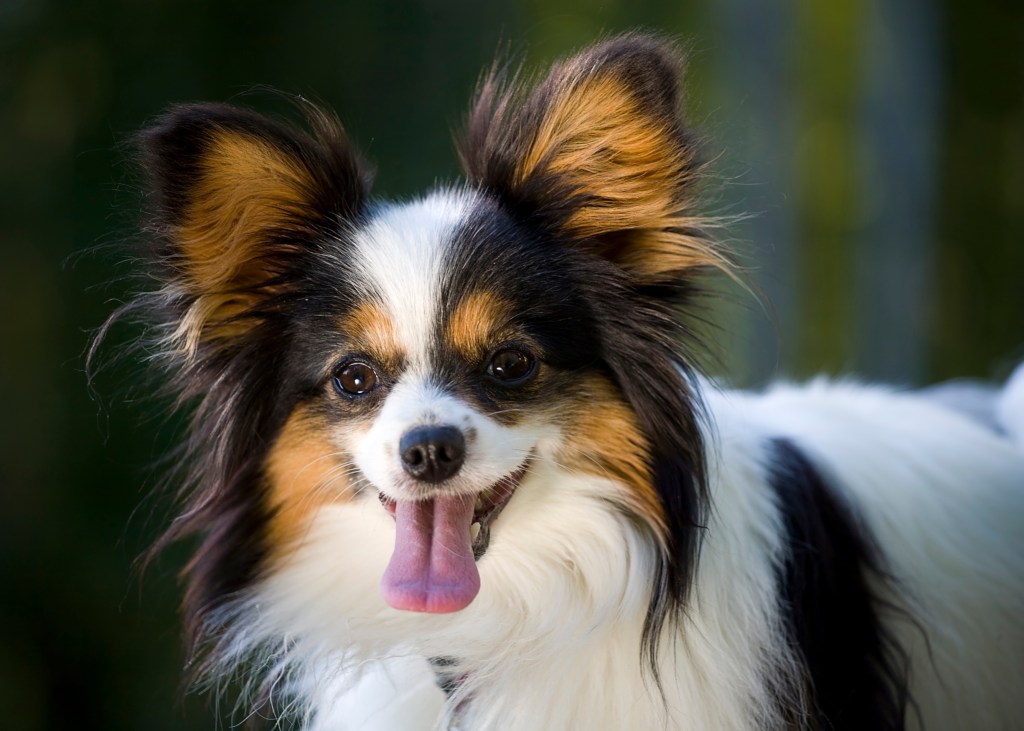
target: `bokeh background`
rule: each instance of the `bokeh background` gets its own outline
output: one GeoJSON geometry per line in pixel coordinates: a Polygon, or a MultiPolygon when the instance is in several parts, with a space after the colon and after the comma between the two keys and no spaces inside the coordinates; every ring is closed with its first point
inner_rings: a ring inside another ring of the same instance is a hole
{"type": "Polygon", "coordinates": [[[716,174],[709,182],[712,211],[750,215],[731,228],[729,238],[763,291],[761,303],[731,291],[719,309],[718,369],[740,385],[757,386],[772,377],[848,372],[910,386],[956,376],[1003,378],[1024,352],[1024,4],[1009,0],[677,0],[367,1],[0,0],[0,405],[0,726],[11,729],[211,729],[217,715],[203,698],[181,693],[176,574],[187,546],[164,557],[139,581],[130,566],[167,519],[161,502],[145,501],[155,459],[175,437],[179,422],[162,419],[130,362],[101,372],[90,394],[81,357],[91,332],[127,291],[124,241],[138,200],[120,146],[126,136],[171,102],[230,99],[260,83],[317,97],[337,108],[357,141],[379,167],[377,194],[402,197],[458,175],[449,139],[479,72],[503,41],[537,65],[612,31],[643,25],[681,36],[690,50],[688,116],[704,135],[716,174]]]}

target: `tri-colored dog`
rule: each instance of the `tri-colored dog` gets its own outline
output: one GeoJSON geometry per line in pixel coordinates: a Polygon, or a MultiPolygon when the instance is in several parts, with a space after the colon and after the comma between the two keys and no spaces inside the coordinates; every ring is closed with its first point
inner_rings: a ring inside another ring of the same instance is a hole
{"type": "Polygon", "coordinates": [[[152,291],[142,293],[114,317],[138,315],[150,324],[144,353],[162,369],[192,427],[184,449],[181,511],[163,541],[196,534],[200,544],[186,572],[188,631],[207,679],[241,676],[253,702],[312,729],[616,730],[629,729],[1021,729],[1024,717],[1024,373],[973,402],[975,415],[949,406],[942,395],[821,381],[754,394],[725,391],[697,374],[686,316],[708,272],[733,270],[695,204],[702,165],[679,110],[680,59],[668,41],[630,33],[607,40],[557,64],[536,84],[497,69],[482,82],[458,148],[467,181],[400,204],[371,198],[367,170],[334,116],[308,105],[302,128],[231,105],[203,104],[174,107],[139,136],[149,187],[152,291]]]}

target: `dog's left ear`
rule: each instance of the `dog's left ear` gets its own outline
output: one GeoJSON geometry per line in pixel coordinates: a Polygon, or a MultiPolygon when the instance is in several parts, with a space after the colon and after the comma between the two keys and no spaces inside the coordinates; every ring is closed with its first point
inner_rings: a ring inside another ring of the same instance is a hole
{"type": "Polygon", "coordinates": [[[554,236],[613,261],[638,281],[658,281],[697,267],[728,268],[723,258],[700,233],[702,222],[693,212],[694,184],[700,168],[693,139],[680,118],[678,86],[683,61],[670,43],[648,35],[628,34],[608,40],[554,65],[547,78],[528,91],[515,80],[505,84],[500,68],[483,79],[458,148],[464,169],[473,183],[502,200],[518,218],[554,236]]]}

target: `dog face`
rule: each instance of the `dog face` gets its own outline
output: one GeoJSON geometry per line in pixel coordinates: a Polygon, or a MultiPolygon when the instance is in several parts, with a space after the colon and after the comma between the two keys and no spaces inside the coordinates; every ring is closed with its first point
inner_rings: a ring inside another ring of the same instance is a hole
{"type": "MultiPolygon", "coordinates": [[[[397,535],[393,562],[384,577],[383,590],[391,606],[430,612],[460,610],[472,599],[478,586],[475,563],[488,547],[491,525],[522,480],[535,453],[542,452],[546,459],[575,460],[564,416],[581,412],[580,389],[597,377],[598,344],[584,298],[565,269],[542,266],[549,259],[542,242],[519,231],[485,200],[468,192],[448,192],[413,204],[382,209],[344,243],[335,240],[334,258],[352,262],[346,277],[328,289],[345,292],[346,303],[318,303],[316,313],[331,312],[329,332],[310,331],[309,341],[335,340],[318,358],[321,381],[307,407],[317,413],[299,429],[325,435],[332,453],[307,455],[305,445],[278,445],[271,458],[290,465],[303,461],[347,464],[328,478],[351,494],[372,493],[395,519],[397,535]],[[456,557],[434,566],[436,556],[456,557]]],[[[292,520],[291,474],[284,468],[270,486],[282,519],[292,520]]]]}
{"type": "Polygon", "coordinates": [[[697,405],[679,350],[689,336],[678,315],[692,300],[699,272],[727,267],[690,210],[698,167],[691,138],[678,118],[678,58],[665,43],[627,34],[558,64],[532,87],[496,71],[482,82],[459,148],[467,182],[402,205],[371,200],[364,166],[335,118],[307,105],[305,130],[232,106],[192,105],[172,110],[139,138],[153,205],[154,271],[161,288],[132,304],[154,322],[154,345],[181,400],[194,401],[186,508],[167,538],[198,532],[204,538],[189,571],[188,609],[198,636],[208,615],[274,572],[310,541],[320,515],[348,507],[385,527],[392,556],[379,575],[382,598],[394,608],[430,613],[458,612],[472,603],[481,585],[477,565],[517,518],[504,510],[528,494],[532,505],[559,504],[561,484],[590,478],[602,509],[628,518],[660,555],[651,606],[682,595],[705,478],[697,405]]]}

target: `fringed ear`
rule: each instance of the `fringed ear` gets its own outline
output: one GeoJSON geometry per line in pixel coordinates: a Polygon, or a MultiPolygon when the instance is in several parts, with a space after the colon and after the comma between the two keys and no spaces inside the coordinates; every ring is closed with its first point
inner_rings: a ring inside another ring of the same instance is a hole
{"type": "Polygon", "coordinates": [[[202,104],[174,108],[138,136],[154,209],[153,227],[160,248],[157,253],[167,293],[180,308],[177,329],[171,336],[175,347],[192,355],[202,343],[228,341],[246,332],[258,320],[261,306],[287,293],[296,261],[345,222],[360,216],[367,194],[369,179],[361,170],[358,158],[336,118],[305,103],[311,133],[230,105],[202,104]]]}
{"type": "Polygon", "coordinates": [[[459,149],[464,170],[473,183],[501,198],[518,216],[618,264],[633,277],[647,282],[668,278],[695,267],[729,268],[725,258],[710,245],[702,230],[706,222],[692,213],[695,177],[700,173],[693,140],[680,119],[678,87],[682,61],[670,43],[648,35],[628,34],[608,40],[554,65],[548,77],[531,89],[498,68],[481,82],[459,149]]]}

